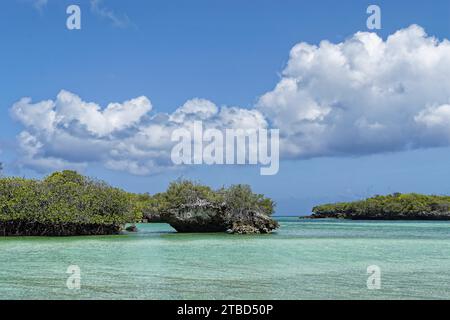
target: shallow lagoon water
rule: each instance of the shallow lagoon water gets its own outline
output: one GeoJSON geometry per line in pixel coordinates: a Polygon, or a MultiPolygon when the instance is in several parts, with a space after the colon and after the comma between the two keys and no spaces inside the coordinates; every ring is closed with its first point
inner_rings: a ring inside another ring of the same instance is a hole
{"type": "Polygon", "coordinates": [[[296,218],[279,218],[282,227],[274,234],[264,235],[241,236],[222,234],[178,234],[167,224],[140,224],[138,233],[127,233],[117,236],[50,238],[0,238],[0,298],[7,299],[419,299],[450,298],[450,222],[376,222],[324,220],[300,220],[296,218]],[[69,265],[78,265],[81,270],[81,290],[69,290],[65,284],[69,275],[65,273],[69,265]],[[368,290],[366,283],[368,276],[366,268],[374,264],[381,268],[381,290],[368,290]]]}

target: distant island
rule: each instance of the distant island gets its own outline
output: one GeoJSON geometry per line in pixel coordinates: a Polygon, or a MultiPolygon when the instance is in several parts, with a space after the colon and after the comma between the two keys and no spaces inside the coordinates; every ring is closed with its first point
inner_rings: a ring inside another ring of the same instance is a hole
{"type": "Polygon", "coordinates": [[[317,206],[312,209],[313,214],[307,218],[313,219],[328,218],[359,220],[450,220],[450,196],[423,195],[414,193],[408,194],[394,193],[394,194],[383,196],[379,195],[364,200],[352,202],[344,202],[332,204],[326,204],[317,206]]]}
{"type": "Polygon", "coordinates": [[[129,231],[136,231],[135,222],[167,222],[179,232],[225,232],[241,234],[269,233],[279,227],[278,223],[270,217],[274,211],[274,201],[261,195],[253,193],[248,185],[236,185],[215,190],[194,182],[181,180],[171,183],[167,191],[153,196],[149,194],[135,194],[110,186],[104,182],[89,178],[72,171],[54,172],[43,180],[36,180],[13,177],[0,177],[0,236],[66,236],[119,234],[127,224],[133,224],[129,231]]]}

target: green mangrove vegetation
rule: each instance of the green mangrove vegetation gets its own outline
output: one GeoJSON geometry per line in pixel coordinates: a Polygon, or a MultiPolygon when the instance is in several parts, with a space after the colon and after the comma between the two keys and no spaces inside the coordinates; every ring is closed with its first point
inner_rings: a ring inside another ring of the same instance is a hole
{"type": "Polygon", "coordinates": [[[139,216],[134,210],[130,195],[124,191],[110,186],[103,182],[90,179],[72,171],[55,172],[42,180],[35,180],[11,177],[4,177],[0,179],[0,235],[54,235],[62,235],[113,234],[120,232],[122,227],[126,223],[138,220],[139,216]]]}
{"type": "Polygon", "coordinates": [[[130,193],[97,180],[86,177],[74,171],[55,172],[42,180],[37,180],[13,177],[0,177],[0,236],[61,236],[84,235],[119,234],[127,223],[146,222],[168,222],[180,232],[226,231],[235,228],[236,233],[256,233],[269,232],[279,225],[269,217],[274,211],[274,202],[260,194],[254,194],[249,186],[240,185],[214,190],[209,187],[194,182],[181,180],[171,183],[166,192],[153,195],[130,193]]]}
{"type": "Polygon", "coordinates": [[[408,194],[394,193],[394,194],[383,196],[379,195],[360,201],[320,205],[313,208],[313,214],[310,218],[337,218],[357,220],[450,220],[450,196],[424,195],[414,193],[408,194]]]}
{"type": "Polygon", "coordinates": [[[222,188],[218,190],[189,181],[178,181],[172,183],[165,193],[158,195],[162,201],[158,203],[161,209],[160,214],[163,220],[180,232],[225,232],[245,234],[260,233],[269,233],[278,227],[278,223],[270,217],[274,211],[275,204],[272,200],[260,194],[254,194],[249,185],[235,185],[228,188],[222,188]]]}

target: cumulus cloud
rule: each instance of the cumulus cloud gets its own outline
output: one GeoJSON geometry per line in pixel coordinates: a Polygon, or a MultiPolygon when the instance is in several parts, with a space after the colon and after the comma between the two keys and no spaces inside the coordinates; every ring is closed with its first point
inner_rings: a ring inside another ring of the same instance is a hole
{"type": "Polygon", "coordinates": [[[18,135],[19,148],[21,152],[20,165],[39,171],[59,170],[65,168],[82,168],[91,163],[99,163],[110,169],[124,171],[137,175],[147,175],[174,168],[170,158],[171,150],[174,144],[171,140],[172,131],[182,126],[191,131],[195,121],[203,121],[205,128],[242,128],[255,129],[268,126],[262,115],[257,110],[246,110],[235,107],[218,107],[210,101],[196,98],[188,101],[172,113],[151,113],[152,105],[148,98],[140,97],[121,103],[110,103],[104,108],[95,103],[85,101],[75,94],[64,90],[57,95],[56,99],[33,103],[31,98],[23,98],[11,107],[12,116],[27,128],[18,135]]]}
{"type": "Polygon", "coordinates": [[[172,131],[180,127],[191,128],[195,121],[202,120],[205,127],[222,129],[229,128],[241,129],[270,128],[280,129],[282,158],[302,159],[323,156],[351,156],[450,145],[450,42],[429,36],[416,24],[393,34],[384,40],[374,33],[359,32],[341,43],[322,42],[316,45],[301,42],[292,48],[287,65],[274,89],[261,96],[252,110],[230,106],[219,107],[209,100],[197,98],[188,101],[170,114],[155,112],[148,97],[140,97],[121,103],[111,103],[105,107],[83,100],[75,94],[62,90],[55,99],[33,103],[30,98],[22,98],[11,109],[12,114],[25,128],[18,138],[22,164],[37,169],[46,170],[99,163],[110,169],[145,175],[173,168],[170,159],[172,131]]]}
{"type": "Polygon", "coordinates": [[[69,92],[63,90],[58,95],[55,101],[44,101],[34,104],[31,103],[31,98],[23,98],[12,106],[12,113],[14,117],[28,127],[51,133],[59,127],[63,127],[67,130],[71,129],[76,130],[76,127],[80,127],[90,134],[100,137],[120,131],[133,126],[140,122],[142,117],[148,113],[152,108],[150,101],[145,97],[141,97],[127,101],[123,103],[111,103],[103,111],[99,105],[82,101],[80,97],[69,92]]]}
{"type": "Polygon", "coordinates": [[[216,105],[210,101],[204,99],[200,99],[196,98],[188,101],[175,112],[170,116],[170,120],[178,123],[182,123],[191,117],[195,119],[206,119],[217,114],[218,110],[216,105]]]}
{"type": "Polygon", "coordinates": [[[357,155],[449,144],[449,119],[450,86],[450,44],[448,40],[441,41],[427,35],[421,27],[414,25],[395,33],[384,40],[374,33],[359,32],[342,43],[334,44],[323,40],[318,46],[300,42],[291,51],[288,64],[274,90],[263,95],[256,106],[271,122],[273,126],[280,128],[282,137],[281,146],[283,155],[294,158],[304,158],[320,156],[357,155]]]}

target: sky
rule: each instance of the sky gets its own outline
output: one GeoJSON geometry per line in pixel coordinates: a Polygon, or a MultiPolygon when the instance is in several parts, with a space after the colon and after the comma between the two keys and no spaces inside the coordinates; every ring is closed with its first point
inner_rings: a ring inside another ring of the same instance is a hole
{"type": "Polygon", "coordinates": [[[401,192],[448,194],[450,175],[450,12],[449,0],[419,1],[276,1],[194,0],[190,1],[46,0],[7,0],[0,6],[0,161],[4,163],[4,174],[39,178],[55,170],[75,169],[130,191],[154,193],[164,191],[170,182],[180,177],[196,180],[214,187],[239,183],[250,184],[255,191],[273,198],[277,204],[277,215],[305,215],[315,205],[327,202],[354,200],[378,194],[401,192]],[[215,165],[176,167],[170,161],[170,133],[177,128],[187,126],[199,119],[211,128],[271,128],[280,130],[280,169],[275,176],[261,176],[259,166],[215,165]],[[366,9],[371,3],[381,7],[381,30],[368,30],[366,9]],[[81,30],[68,30],[66,8],[74,4],[81,8],[81,30]]]}

